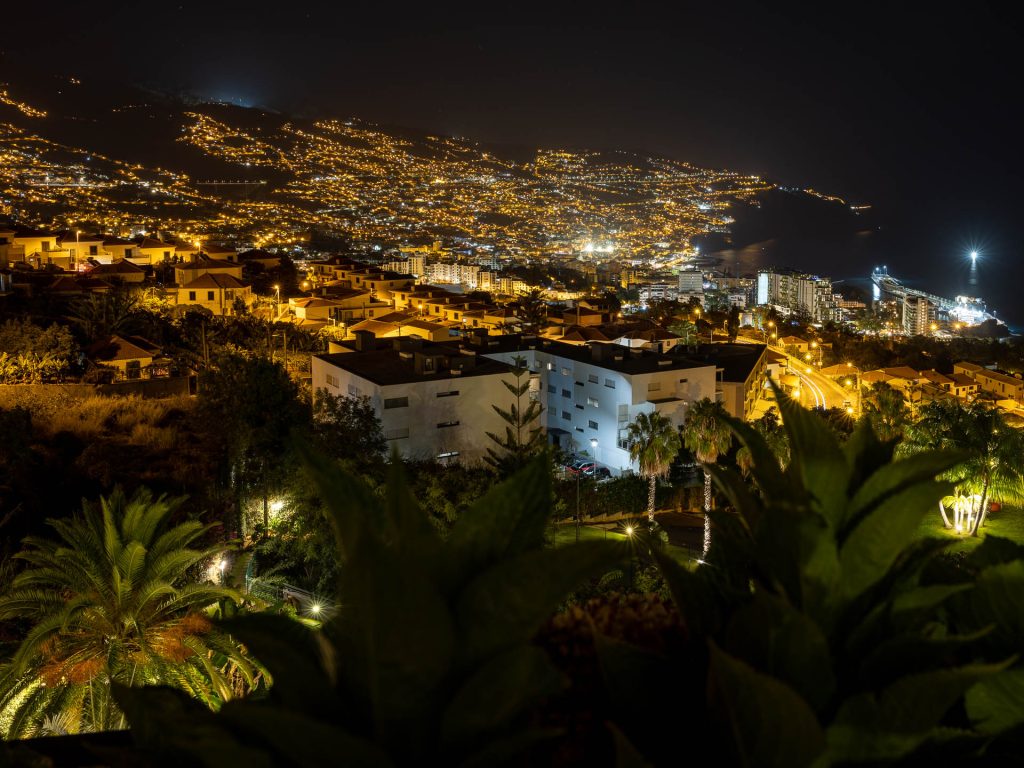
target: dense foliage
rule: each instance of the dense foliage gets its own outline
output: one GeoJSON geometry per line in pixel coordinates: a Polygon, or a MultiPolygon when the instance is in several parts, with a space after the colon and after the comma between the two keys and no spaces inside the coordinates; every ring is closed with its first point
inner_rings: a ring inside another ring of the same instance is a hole
{"type": "Polygon", "coordinates": [[[210,528],[194,521],[173,524],[172,519],[181,502],[139,491],[129,499],[119,490],[70,519],[51,521],[56,538],[30,537],[16,557],[27,564],[0,599],[0,619],[20,619],[28,630],[11,660],[0,669],[0,724],[6,737],[108,730],[125,726],[123,716],[111,697],[111,685],[170,685],[213,708],[255,686],[260,669],[212,620],[212,610],[220,600],[236,601],[241,598],[232,590],[187,578],[190,568],[212,563],[224,548],[201,543],[210,528]]]}

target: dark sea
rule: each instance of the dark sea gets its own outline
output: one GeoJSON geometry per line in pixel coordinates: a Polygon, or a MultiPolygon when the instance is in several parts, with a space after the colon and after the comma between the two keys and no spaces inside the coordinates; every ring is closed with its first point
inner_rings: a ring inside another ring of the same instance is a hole
{"type": "Polygon", "coordinates": [[[1014,333],[1024,333],[1024,263],[1019,254],[988,251],[967,241],[949,244],[948,249],[938,245],[924,245],[932,238],[915,236],[896,230],[869,228],[850,233],[818,237],[781,237],[709,254],[708,263],[738,275],[753,273],[767,267],[789,267],[830,278],[837,283],[834,290],[842,294],[844,284],[871,293],[871,272],[877,266],[887,266],[889,274],[909,286],[943,296],[969,295],[983,298],[991,312],[1008,324],[1014,333]],[[969,254],[972,247],[978,247],[979,257],[973,271],[969,254]]]}

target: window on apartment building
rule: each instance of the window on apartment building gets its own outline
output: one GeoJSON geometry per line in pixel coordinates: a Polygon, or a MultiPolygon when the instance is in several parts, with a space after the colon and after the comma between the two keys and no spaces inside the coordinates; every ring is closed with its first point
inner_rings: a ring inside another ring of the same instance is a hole
{"type": "Polygon", "coordinates": [[[561,396],[566,398],[570,398],[572,396],[572,392],[570,390],[566,389],[562,389],[561,392],[561,396]]]}
{"type": "Polygon", "coordinates": [[[567,411],[562,411],[561,414],[561,418],[564,420],[571,420],[571,413],[567,411]]]}
{"type": "MultiPolygon", "coordinates": [[[[349,384],[347,388],[348,394],[355,397],[361,397],[362,393],[359,387],[353,384],[349,384]]],[[[336,383],[339,380],[335,379],[336,383]]]]}
{"type": "Polygon", "coordinates": [[[96,245],[90,245],[89,248],[89,255],[93,256],[98,255],[98,246],[96,245]]]}
{"type": "Polygon", "coordinates": [[[207,301],[214,301],[215,292],[211,290],[207,292],[207,301]]]}
{"type": "Polygon", "coordinates": [[[660,391],[661,389],[661,382],[649,382],[647,389],[648,393],[660,391]]]}
{"type": "Polygon", "coordinates": [[[231,300],[234,298],[234,294],[233,290],[225,290],[225,299],[227,300],[231,300]]]}
{"type": "Polygon", "coordinates": [[[604,386],[615,390],[615,380],[608,378],[604,378],[604,386]]]}
{"type": "Polygon", "coordinates": [[[598,430],[599,428],[598,424],[596,421],[590,420],[588,423],[589,428],[593,430],[598,430]]]}
{"type": "Polygon", "coordinates": [[[561,375],[566,376],[570,376],[571,372],[569,368],[565,367],[561,367],[560,371],[561,375]]]}
{"type": "Polygon", "coordinates": [[[171,252],[169,251],[164,251],[163,256],[164,260],[169,260],[171,256],[171,252]]]}
{"type": "Polygon", "coordinates": [[[553,371],[554,367],[552,363],[548,362],[546,365],[547,370],[549,371],[553,371]]]}
{"type": "Polygon", "coordinates": [[[330,374],[326,374],[326,382],[328,386],[335,388],[339,388],[339,380],[334,376],[330,374]]]}
{"type": "Polygon", "coordinates": [[[594,374],[590,374],[589,376],[588,374],[588,382],[596,384],[600,381],[599,380],[598,376],[594,374]]]}
{"type": "Polygon", "coordinates": [[[404,397],[388,398],[384,399],[383,405],[384,409],[391,409],[404,407],[408,406],[408,396],[402,396],[404,397]]]}
{"type": "Polygon", "coordinates": [[[459,390],[453,390],[446,392],[439,392],[435,395],[439,398],[444,397],[448,397],[457,396],[460,394],[459,390]]]}
{"type": "Polygon", "coordinates": [[[189,301],[196,301],[196,292],[194,291],[189,291],[189,301]]]}
{"type": "Polygon", "coordinates": [[[688,379],[686,378],[681,378],[680,380],[679,378],[679,383],[683,384],[688,383],[688,379]]]}
{"type": "Polygon", "coordinates": [[[585,430],[581,427],[575,427],[575,431],[582,433],[585,430]]]}
{"type": "Polygon", "coordinates": [[[448,420],[450,421],[441,422],[436,425],[438,429],[445,428],[453,427],[459,425],[459,420],[448,420]]]}
{"type": "Polygon", "coordinates": [[[619,404],[617,416],[618,416],[618,421],[620,424],[629,422],[628,404],[619,404]]]}
{"type": "Polygon", "coordinates": [[[557,393],[557,389],[555,385],[550,384],[547,386],[547,390],[549,394],[555,394],[557,393]]]}
{"type": "Polygon", "coordinates": [[[587,400],[587,405],[595,407],[599,407],[599,403],[597,399],[593,397],[588,397],[587,400]]]}
{"type": "Polygon", "coordinates": [[[575,407],[576,409],[580,410],[584,410],[584,406],[580,404],[576,404],[575,407]]]}
{"type": "Polygon", "coordinates": [[[384,430],[384,436],[385,440],[394,440],[408,438],[409,436],[409,428],[396,428],[398,429],[384,430]]]}

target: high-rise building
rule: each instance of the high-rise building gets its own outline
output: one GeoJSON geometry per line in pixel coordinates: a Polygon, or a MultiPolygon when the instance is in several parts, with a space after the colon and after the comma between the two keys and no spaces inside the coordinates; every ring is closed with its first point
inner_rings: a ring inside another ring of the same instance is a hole
{"type": "Polygon", "coordinates": [[[787,270],[765,270],[758,273],[757,294],[757,304],[762,305],[771,305],[784,314],[802,313],[809,316],[813,322],[822,323],[839,319],[835,300],[833,295],[831,282],[828,278],[787,270]]]}
{"type": "Polygon", "coordinates": [[[678,300],[685,303],[692,298],[697,298],[703,305],[704,295],[704,277],[702,272],[698,270],[685,270],[679,272],[678,279],[678,300]]]}
{"type": "Polygon", "coordinates": [[[935,304],[922,297],[910,296],[905,296],[903,302],[903,328],[905,333],[915,335],[927,335],[933,332],[932,327],[936,320],[937,314],[937,308],[935,304]]]}

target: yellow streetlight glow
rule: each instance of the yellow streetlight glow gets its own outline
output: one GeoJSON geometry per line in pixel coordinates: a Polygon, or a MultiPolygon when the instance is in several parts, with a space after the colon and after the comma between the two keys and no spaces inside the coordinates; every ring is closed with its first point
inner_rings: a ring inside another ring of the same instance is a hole
{"type": "Polygon", "coordinates": [[[625,527],[625,532],[627,536],[632,536],[634,532],[634,527],[630,525],[625,527]]]}

